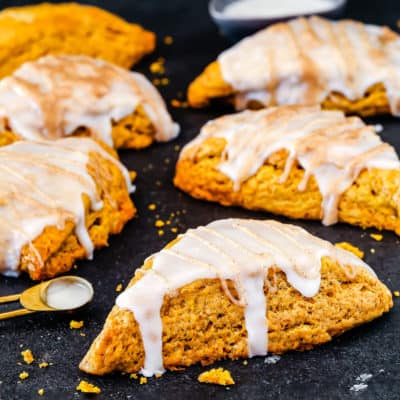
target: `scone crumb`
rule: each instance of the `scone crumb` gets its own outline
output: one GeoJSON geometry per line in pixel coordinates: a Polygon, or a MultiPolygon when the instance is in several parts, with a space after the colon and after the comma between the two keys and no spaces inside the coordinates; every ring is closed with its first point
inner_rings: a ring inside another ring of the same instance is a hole
{"type": "Polygon", "coordinates": [[[131,373],[130,376],[131,379],[138,379],[138,375],[135,373],[131,373]]]}
{"type": "Polygon", "coordinates": [[[134,182],[137,176],[137,175],[136,171],[131,170],[130,172],[129,170],[129,177],[131,182],[134,182]]]}
{"type": "Polygon", "coordinates": [[[86,334],[82,332],[81,331],[80,336],[85,337],[86,335],[86,334]]]}
{"type": "Polygon", "coordinates": [[[371,248],[370,251],[373,255],[375,253],[375,249],[373,248],[371,248]]]}
{"type": "Polygon", "coordinates": [[[156,226],[154,227],[160,228],[164,226],[165,225],[164,221],[163,221],[159,219],[157,220],[156,220],[154,225],[156,226]]]}
{"type": "Polygon", "coordinates": [[[400,297],[400,291],[394,291],[393,293],[395,297],[400,297]]]}
{"type": "Polygon", "coordinates": [[[44,389],[42,388],[41,387],[38,391],[38,395],[41,396],[45,395],[44,394],[44,389]]]}
{"type": "Polygon", "coordinates": [[[164,39],[164,44],[169,45],[171,45],[173,42],[173,37],[169,35],[167,36],[165,36],[164,39]]]}
{"type": "Polygon", "coordinates": [[[84,380],[82,380],[76,388],[77,391],[81,391],[83,393],[92,393],[97,394],[101,393],[101,389],[98,387],[84,380]]]}
{"type": "Polygon", "coordinates": [[[140,385],[147,384],[148,381],[146,377],[142,376],[141,376],[139,381],[140,385]]]}
{"type": "Polygon", "coordinates": [[[198,381],[202,383],[207,383],[221,385],[223,386],[236,384],[235,383],[229,371],[222,368],[215,368],[208,371],[206,371],[202,373],[198,376],[198,381]]]}
{"type": "Polygon", "coordinates": [[[156,373],[155,376],[157,379],[161,378],[162,374],[158,373],[156,373]]]}
{"type": "Polygon", "coordinates": [[[244,366],[247,366],[248,365],[248,361],[246,360],[244,360],[243,363],[244,366]]]}
{"type": "Polygon", "coordinates": [[[377,241],[381,241],[383,239],[383,235],[381,234],[372,233],[371,235],[370,233],[370,237],[377,241]]]}
{"type": "Polygon", "coordinates": [[[28,349],[23,351],[22,350],[21,354],[25,363],[28,364],[32,364],[34,360],[34,357],[30,349],[28,349]]]}
{"type": "Polygon", "coordinates": [[[42,368],[46,368],[50,365],[46,362],[42,362],[39,364],[39,368],[44,369],[42,368]]]}
{"type": "Polygon", "coordinates": [[[180,145],[175,145],[174,147],[174,151],[179,151],[180,149],[180,145]]]}
{"type": "Polygon", "coordinates": [[[353,245],[348,242],[338,242],[340,243],[336,243],[335,246],[351,252],[355,255],[361,259],[363,259],[364,255],[364,252],[360,249],[357,247],[353,245]]]}
{"type": "Polygon", "coordinates": [[[152,203],[148,205],[148,209],[151,211],[154,211],[156,208],[156,204],[152,203]]]}
{"type": "Polygon", "coordinates": [[[29,373],[25,371],[24,371],[20,373],[19,376],[20,379],[23,380],[27,379],[29,377],[29,373]]]}
{"type": "Polygon", "coordinates": [[[154,62],[150,64],[150,72],[154,74],[159,74],[161,75],[165,73],[165,69],[164,65],[165,63],[165,59],[161,57],[159,59],[154,62]]]}
{"type": "Polygon", "coordinates": [[[171,106],[175,108],[188,108],[189,105],[187,101],[181,101],[176,99],[172,99],[171,102],[171,106]]]}
{"type": "Polygon", "coordinates": [[[119,283],[116,288],[116,290],[115,288],[116,292],[121,292],[123,288],[123,285],[120,283],[119,283]]]}
{"type": "Polygon", "coordinates": [[[84,321],[79,321],[71,320],[70,323],[70,329],[79,329],[83,327],[84,325],[84,321]]]}

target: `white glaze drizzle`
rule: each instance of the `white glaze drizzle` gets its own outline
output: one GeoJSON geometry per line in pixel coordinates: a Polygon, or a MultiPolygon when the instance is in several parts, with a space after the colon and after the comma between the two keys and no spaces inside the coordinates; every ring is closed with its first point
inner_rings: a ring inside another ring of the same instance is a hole
{"type": "Polygon", "coordinates": [[[89,154],[94,153],[114,163],[119,169],[125,178],[128,190],[133,191],[128,172],[122,164],[111,156],[95,142],[88,138],[66,138],[53,141],[44,141],[40,142],[22,141],[0,148],[0,273],[9,276],[18,276],[18,269],[21,251],[24,245],[28,244],[36,255],[37,261],[42,262],[38,253],[31,242],[48,226],[55,226],[62,229],[67,219],[71,219],[76,225],[75,230],[80,242],[86,250],[88,259],[92,257],[93,249],[93,244],[88,233],[85,222],[85,212],[82,195],[86,194],[90,198],[92,210],[100,210],[103,206],[103,202],[99,196],[95,181],[88,172],[89,154]]]}
{"type": "Polygon", "coordinates": [[[362,98],[368,88],[377,83],[382,83],[386,89],[392,114],[400,115],[400,37],[388,28],[346,20],[334,22],[316,16],[307,19],[298,18],[285,23],[275,24],[243,40],[220,55],[218,59],[224,80],[237,91],[236,102],[237,109],[244,109],[248,101],[253,99],[262,103],[266,106],[273,105],[302,104],[308,105],[321,103],[332,92],[338,92],[353,100],[362,98]]]}
{"type": "Polygon", "coordinates": [[[341,111],[322,111],[319,106],[282,106],[256,111],[246,111],[222,117],[207,123],[196,138],[185,146],[180,157],[194,157],[198,148],[208,138],[222,138],[227,141],[217,169],[233,180],[235,190],[239,190],[242,183],[256,173],[268,157],[279,150],[286,149],[289,153],[280,182],[284,183],[288,177],[293,165],[297,161],[304,170],[304,176],[298,187],[299,192],[305,190],[310,176],[314,175],[322,196],[322,220],[326,226],[337,222],[337,210],[340,197],[352,184],[362,170],[371,168],[388,169],[400,169],[400,162],[394,149],[388,143],[383,143],[375,131],[376,126],[366,126],[359,117],[346,117],[341,111]]]}
{"type": "Polygon", "coordinates": [[[44,57],[36,61],[23,64],[12,76],[3,79],[0,83],[0,118],[16,133],[25,139],[57,138],[70,135],[79,127],[86,127],[92,131],[93,135],[101,139],[109,146],[113,146],[112,133],[112,121],[117,121],[134,112],[141,104],[156,130],[155,139],[159,141],[169,141],[179,134],[179,126],[171,120],[163,100],[154,86],[141,74],[125,70],[105,61],[84,56],[59,55],[44,57]]]}
{"type": "Polygon", "coordinates": [[[220,279],[222,283],[230,279],[234,284],[244,310],[244,315],[248,339],[248,356],[266,355],[268,347],[268,329],[266,315],[266,301],[263,288],[268,269],[275,266],[279,267],[286,275],[288,282],[304,296],[311,297],[318,293],[321,279],[321,258],[326,256],[336,261],[344,267],[348,266],[364,268],[375,276],[371,268],[354,255],[310,234],[297,226],[271,221],[233,219],[213,221],[207,226],[189,230],[180,236],[180,240],[168,249],[164,249],[152,256],[152,269],[142,270],[143,276],[117,298],[116,303],[119,307],[130,310],[139,325],[145,353],[145,360],[141,373],[146,376],[164,372],[162,353],[162,331],[161,308],[166,295],[173,296],[179,288],[197,280],[206,279],[220,279]]]}

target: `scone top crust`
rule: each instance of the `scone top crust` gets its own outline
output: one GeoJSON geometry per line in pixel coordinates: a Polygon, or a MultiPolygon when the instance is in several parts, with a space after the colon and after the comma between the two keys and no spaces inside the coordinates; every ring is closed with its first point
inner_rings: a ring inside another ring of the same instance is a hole
{"type": "Polygon", "coordinates": [[[141,373],[147,376],[163,372],[162,341],[162,321],[160,312],[165,294],[172,296],[178,289],[194,281],[205,279],[219,279],[226,295],[234,303],[243,307],[247,334],[248,356],[265,355],[268,347],[267,338],[266,302],[264,294],[264,285],[268,269],[274,267],[281,269],[286,275],[288,282],[304,296],[311,297],[318,293],[321,279],[321,261],[323,257],[329,257],[340,264],[350,274],[355,274],[358,267],[364,269],[375,278],[374,272],[361,260],[351,253],[333,246],[328,242],[315,237],[299,227],[279,223],[275,221],[265,221],[234,219],[214,221],[207,226],[190,229],[173,244],[150,257],[152,264],[151,269],[142,270],[142,276],[117,298],[116,304],[121,308],[130,310],[138,323],[145,353],[144,366],[141,373]],[[234,296],[229,289],[228,280],[232,281],[238,295],[234,296]]]}
{"type": "Polygon", "coordinates": [[[8,76],[24,62],[37,59],[45,55],[54,54],[82,54],[99,58],[112,62],[125,68],[129,68],[147,54],[154,50],[156,42],[155,33],[143,29],[140,25],[130,23],[111,13],[97,7],[75,3],[43,3],[34,5],[8,8],[0,12],[1,35],[0,40],[0,77],[8,76]]]}
{"type": "Polygon", "coordinates": [[[298,106],[283,106],[257,111],[247,111],[222,117],[207,123],[196,138],[185,146],[180,155],[180,159],[195,158],[202,145],[212,138],[221,138],[226,142],[220,162],[216,168],[232,180],[234,189],[238,190],[243,182],[255,174],[268,158],[280,150],[286,150],[288,155],[283,173],[280,178],[281,184],[286,181],[293,166],[297,163],[304,169],[304,176],[297,190],[304,190],[311,175],[315,178],[322,196],[322,218],[324,224],[329,225],[337,222],[337,210],[340,197],[353,183],[362,170],[374,168],[388,170],[400,170],[400,163],[394,148],[383,142],[376,133],[377,126],[367,126],[359,117],[346,117],[341,111],[322,111],[319,106],[306,107],[298,106]]]}
{"type": "Polygon", "coordinates": [[[0,83],[0,115],[4,124],[20,137],[35,140],[45,137],[52,139],[70,135],[78,128],[85,127],[89,129],[93,136],[112,146],[112,121],[117,121],[134,112],[138,106],[142,107],[155,128],[155,140],[166,141],[175,137],[179,131],[178,125],[173,122],[160,95],[154,86],[141,74],[124,70],[108,62],[84,56],[59,55],[44,57],[36,61],[26,63],[14,72],[12,76],[3,79],[0,83]]]}
{"type": "Polygon", "coordinates": [[[278,23],[246,38],[220,55],[218,61],[224,81],[231,86],[236,94],[235,101],[237,110],[245,108],[249,101],[253,100],[266,106],[275,105],[300,104],[306,105],[321,104],[330,93],[339,93],[351,100],[362,99],[367,90],[377,84],[383,84],[389,100],[390,110],[393,115],[400,115],[399,83],[400,79],[400,37],[388,28],[365,24],[351,20],[331,21],[318,17],[294,19],[286,23],[278,23]]]}
{"type": "MultiPolygon", "coordinates": [[[[19,276],[19,265],[22,248],[26,245],[31,246],[37,262],[41,262],[41,257],[32,244],[33,240],[42,233],[47,226],[54,226],[62,230],[67,221],[72,221],[75,225],[75,232],[80,242],[85,249],[87,258],[92,258],[93,245],[85,223],[85,207],[83,196],[89,198],[91,210],[100,210],[103,206],[103,202],[99,194],[98,182],[90,174],[89,168],[96,168],[90,161],[90,155],[94,153],[111,162],[119,169],[125,178],[127,190],[133,191],[128,172],[124,166],[93,140],[85,138],[67,138],[54,141],[36,142],[22,141],[0,148],[0,217],[2,222],[0,226],[0,273],[9,276],[19,276]]],[[[107,188],[101,188],[108,197],[107,188]]]]}

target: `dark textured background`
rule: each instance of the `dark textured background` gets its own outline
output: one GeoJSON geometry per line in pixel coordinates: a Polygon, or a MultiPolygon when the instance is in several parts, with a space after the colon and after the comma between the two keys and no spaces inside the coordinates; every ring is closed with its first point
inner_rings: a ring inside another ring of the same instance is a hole
{"type": "MultiPolygon", "coordinates": [[[[120,154],[128,167],[138,171],[137,190],[133,197],[140,215],[128,224],[122,234],[110,240],[110,247],[96,252],[94,262],[79,262],[78,274],[92,281],[95,289],[94,302],[85,310],[76,315],[45,314],[0,322],[0,399],[77,399],[86,397],[74,391],[80,379],[86,379],[102,388],[101,399],[204,399],[213,398],[258,399],[400,399],[399,314],[399,299],[395,298],[395,306],[391,312],[378,320],[347,333],[327,344],[308,352],[285,354],[276,365],[266,365],[262,356],[249,361],[246,367],[241,361],[217,363],[232,372],[236,385],[230,389],[197,383],[196,378],[203,368],[196,366],[181,372],[167,373],[160,379],[150,379],[147,385],[141,385],[125,376],[91,377],[79,372],[77,366],[92,340],[100,330],[116,296],[115,287],[120,283],[127,284],[135,268],[140,266],[144,258],[160,248],[175,236],[170,232],[159,238],[153,225],[156,213],[165,220],[171,212],[181,211],[180,219],[174,218],[172,226],[179,226],[180,231],[223,217],[248,217],[271,218],[269,214],[260,214],[196,201],[177,191],[171,184],[177,153],[173,146],[184,144],[195,135],[201,125],[209,119],[221,114],[222,110],[200,111],[173,109],[172,113],[182,128],[182,134],[175,142],[150,148],[140,152],[127,151],[120,154]],[[39,369],[36,361],[32,366],[21,365],[20,350],[30,348],[38,361],[46,361],[55,364],[46,369],[39,369]],[[349,390],[361,373],[373,374],[366,390],[356,393],[349,390]],[[69,330],[69,322],[72,318],[86,321],[82,330],[69,330]],[[23,369],[31,374],[27,380],[19,382],[18,375],[23,369]],[[149,203],[157,203],[157,212],[147,211],[149,203]],[[39,388],[46,389],[43,398],[36,395],[39,388]]],[[[171,79],[170,85],[160,89],[168,102],[175,97],[227,45],[208,16],[206,1],[171,0],[165,1],[116,0],[112,1],[90,1],[156,32],[159,39],[158,51],[139,65],[138,69],[151,77],[148,68],[150,62],[160,56],[166,57],[167,76],[171,79]],[[163,46],[162,39],[166,34],[174,37],[173,46],[163,46]]],[[[317,222],[295,222],[316,234],[333,242],[347,240],[366,251],[366,261],[375,268],[380,278],[393,290],[400,290],[398,238],[393,233],[384,232],[384,240],[379,243],[371,239],[367,233],[358,228],[341,225],[326,228],[317,222]]],[[[395,29],[396,18],[400,18],[400,1],[350,0],[345,15],[367,22],[389,25],[395,29]]],[[[399,122],[390,117],[372,121],[383,123],[385,130],[382,136],[400,150],[399,122]]],[[[21,291],[33,284],[25,277],[16,280],[0,278],[0,296],[21,291]]],[[[32,3],[28,1],[1,1],[2,7],[32,3]]],[[[0,310],[10,309],[3,306],[0,310]]]]}

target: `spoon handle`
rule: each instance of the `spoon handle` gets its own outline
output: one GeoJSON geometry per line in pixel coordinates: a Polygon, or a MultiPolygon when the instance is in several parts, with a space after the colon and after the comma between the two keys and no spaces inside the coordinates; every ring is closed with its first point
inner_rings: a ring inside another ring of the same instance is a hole
{"type": "Polygon", "coordinates": [[[0,303],[6,303],[15,301],[19,300],[20,296],[20,294],[16,294],[12,295],[4,296],[0,297],[0,303]]]}
{"type": "Polygon", "coordinates": [[[17,310],[10,311],[8,312],[0,313],[0,320],[2,320],[12,318],[29,314],[34,313],[35,311],[24,309],[19,309],[17,310]]]}

